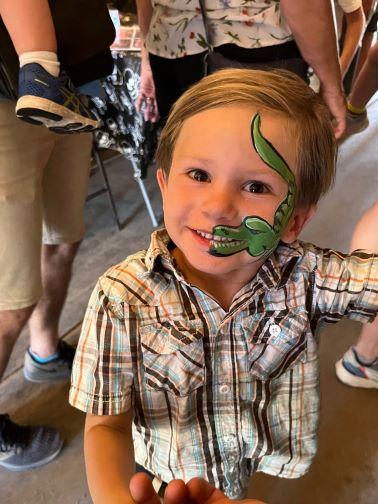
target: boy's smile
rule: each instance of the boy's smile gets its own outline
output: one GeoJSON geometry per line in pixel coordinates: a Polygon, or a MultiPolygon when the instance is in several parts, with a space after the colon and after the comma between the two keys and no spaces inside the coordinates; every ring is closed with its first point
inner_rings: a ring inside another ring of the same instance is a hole
{"type": "MultiPolygon", "coordinates": [[[[206,110],[186,120],[178,137],[174,150],[171,169],[167,179],[160,170],[158,176],[163,197],[165,224],[169,235],[178,248],[173,252],[181,270],[188,280],[198,285],[205,277],[244,284],[256,274],[264,259],[253,257],[245,250],[225,257],[216,257],[209,254],[211,248],[216,249],[220,242],[227,242],[230,249],[240,247],[240,240],[224,236],[214,236],[213,231],[215,226],[238,227],[247,216],[255,215],[273,225],[275,212],[287,194],[288,186],[284,179],[263,161],[253,148],[251,136],[251,121],[257,110],[235,105],[206,110]]],[[[263,134],[286,161],[293,172],[295,164],[295,150],[289,121],[275,114],[263,112],[261,129],[263,134]]],[[[288,235],[288,242],[296,238],[288,235]]]]}

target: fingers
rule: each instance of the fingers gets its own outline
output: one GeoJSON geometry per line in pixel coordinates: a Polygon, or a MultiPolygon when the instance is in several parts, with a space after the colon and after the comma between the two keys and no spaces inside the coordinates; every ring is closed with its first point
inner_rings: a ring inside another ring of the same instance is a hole
{"type": "Polygon", "coordinates": [[[346,125],[346,107],[345,100],[341,92],[335,92],[337,91],[329,92],[325,90],[326,89],[321,88],[321,93],[322,97],[329,109],[333,117],[333,124],[334,134],[336,139],[340,139],[344,132],[346,125]]]}
{"type": "Polygon", "coordinates": [[[140,93],[137,99],[136,104],[136,110],[140,113],[142,113],[145,121],[150,121],[154,123],[158,120],[159,116],[157,104],[155,97],[147,96],[143,93],[140,93]]]}
{"type": "Polygon", "coordinates": [[[187,483],[187,490],[190,498],[194,504],[214,504],[218,502],[224,504],[231,501],[219,490],[214,487],[208,482],[201,478],[194,478],[187,483]]]}
{"type": "Polygon", "coordinates": [[[165,491],[164,498],[164,504],[194,504],[190,498],[184,481],[180,480],[172,480],[168,485],[165,491]]]}
{"type": "Polygon", "coordinates": [[[335,119],[334,127],[333,125],[334,131],[334,133],[336,140],[339,140],[342,136],[345,130],[346,126],[346,120],[345,116],[342,115],[342,116],[338,118],[337,117],[333,118],[335,119]]]}
{"type": "Polygon", "coordinates": [[[160,504],[160,500],[153,487],[151,479],[144,473],[137,473],[131,478],[129,486],[130,492],[132,497],[136,504],[160,504]]]}

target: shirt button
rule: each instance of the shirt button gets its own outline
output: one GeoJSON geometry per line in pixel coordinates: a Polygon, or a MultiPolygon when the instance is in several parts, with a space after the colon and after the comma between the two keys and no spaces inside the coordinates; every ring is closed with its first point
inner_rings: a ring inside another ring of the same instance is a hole
{"type": "Polygon", "coordinates": [[[280,334],[281,330],[280,326],[276,324],[271,324],[269,327],[269,331],[270,335],[274,336],[278,336],[280,334]]]}
{"type": "Polygon", "coordinates": [[[222,385],[220,388],[220,392],[223,394],[225,394],[229,393],[230,387],[227,385],[222,385]]]}

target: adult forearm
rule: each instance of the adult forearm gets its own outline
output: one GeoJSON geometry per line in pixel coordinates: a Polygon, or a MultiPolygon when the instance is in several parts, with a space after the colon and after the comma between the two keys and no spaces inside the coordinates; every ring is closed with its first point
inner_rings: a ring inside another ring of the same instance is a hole
{"type": "Polygon", "coordinates": [[[136,0],[137,11],[138,17],[138,22],[143,40],[145,40],[147,36],[152,16],[152,7],[151,0],[136,0]]]}
{"type": "Polygon", "coordinates": [[[129,491],[129,483],[131,478],[135,471],[132,440],[130,435],[124,431],[119,430],[115,428],[103,425],[95,425],[89,429],[85,434],[85,441],[84,445],[86,469],[88,484],[94,504],[130,504],[134,502],[131,497],[129,491]]]}
{"type": "Polygon", "coordinates": [[[282,14],[288,23],[303,57],[306,61],[314,70],[322,85],[330,89],[332,88],[341,89],[341,76],[337,48],[337,42],[331,4],[330,0],[281,0],[280,4],[282,14]]]}

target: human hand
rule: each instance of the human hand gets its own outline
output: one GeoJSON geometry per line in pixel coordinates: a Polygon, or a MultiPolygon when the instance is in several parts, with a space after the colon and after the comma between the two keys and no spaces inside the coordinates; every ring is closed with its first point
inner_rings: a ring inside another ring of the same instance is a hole
{"type": "MultiPolygon", "coordinates": [[[[130,481],[129,487],[131,495],[135,504],[160,504],[160,498],[154,490],[151,479],[144,473],[140,472],[135,474],[130,481]]],[[[164,500],[164,504],[194,504],[189,499],[185,483],[181,480],[172,480],[168,485],[165,491],[164,500]]]]}
{"type": "Polygon", "coordinates": [[[155,93],[155,87],[152,72],[147,59],[142,57],[141,68],[141,73],[140,77],[141,79],[139,93],[136,103],[136,107],[138,111],[143,113],[144,121],[150,121],[154,123],[158,120],[159,116],[155,93]]]}
{"type": "Polygon", "coordinates": [[[340,139],[345,131],[346,125],[346,104],[345,99],[342,93],[341,89],[329,90],[322,86],[320,87],[320,93],[329,110],[333,117],[333,122],[334,134],[336,139],[340,139]]]}
{"type": "MultiPolygon", "coordinates": [[[[172,480],[168,485],[165,491],[164,500],[164,504],[266,504],[261,501],[253,499],[231,500],[222,492],[214,487],[202,478],[194,478],[186,484],[181,480],[172,480]]],[[[130,482],[130,491],[134,504],[160,504],[160,499],[153,488],[151,479],[145,473],[137,473],[132,478],[130,482]]]]}
{"type": "Polygon", "coordinates": [[[185,504],[264,504],[263,502],[255,499],[232,500],[226,497],[224,493],[217,489],[205,480],[201,478],[195,478],[186,483],[186,489],[188,493],[189,499],[185,504]]]}

